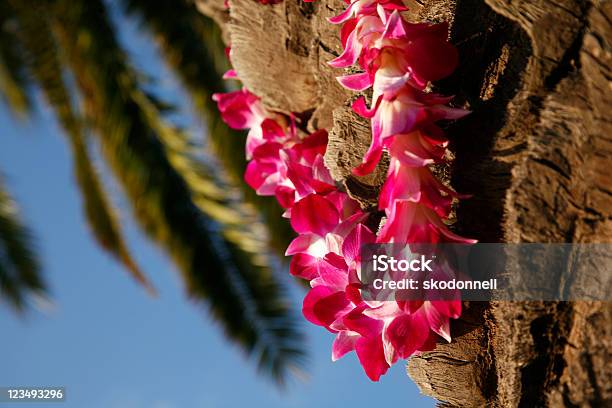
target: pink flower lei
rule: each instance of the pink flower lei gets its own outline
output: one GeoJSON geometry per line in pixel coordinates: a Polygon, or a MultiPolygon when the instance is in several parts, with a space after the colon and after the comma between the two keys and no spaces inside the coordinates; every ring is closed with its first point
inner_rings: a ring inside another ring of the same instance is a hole
{"type": "MultiPolygon", "coordinates": [[[[460,197],[436,178],[429,169],[429,165],[443,163],[448,142],[436,121],[443,119],[458,119],[469,112],[447,106],[451,99],[427,91],[427,84],[452,74],[458,62],[457,50],[447,41],[447,24],[415,24],[406,22],[400,12],[407,10],[401,0],[355,0],[349,3],[345,11],[329,22],[342,25],[341,38],[345,50],[330,65],[342,69],[356,64],[364,72],[338,77],[339,82],[346,88],[357,91],[373,88],[370,107],[362,96],[352,105],[355,112],[371,121],[372,144],[354,174],[365,175],[374,170],[385,150],[390,155],[390,166],[379,200],[379,209],[385,212],[386,221],[379,231],[372,231],[365,224],[369,216],[344,192],[338,190],[323,160],[327,145],[327,133],[324,129],[308,134],[298,129],[294,118],[267,111],[257,96],[245,89],[213,96],[226,123],[234,129],[248,129],[246,156],[250,160],[245,175],[246,182],[261,195],[276,196],[297,235],[285,253],[292,256],[290,273],[309,281],[311,288],[303,301],[303,313],[307,320],[337,335],[332,347],[332,361],[354,350],[369,379],[378,381],[391,365],[416,353],[433,349],[439,335],[450,342],[449,320],[461,315],[461,300],[365,301],[360,293],[360,247],[369,243],[392,243],[406,245],[417,243],[475,243],[451,232],[443,222],[450,214],[452,201],[460,197]]],[[[231,71],[225,77],[236,78],[235,72],[231,71]]],[[[452,270],[439,272],[452,275],[452,270]]]]}

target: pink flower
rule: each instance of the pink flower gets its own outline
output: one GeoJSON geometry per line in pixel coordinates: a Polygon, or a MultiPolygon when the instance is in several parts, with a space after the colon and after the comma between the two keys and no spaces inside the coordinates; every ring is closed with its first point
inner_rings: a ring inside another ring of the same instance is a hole
{"type": "Polygon", "coordinates": [[[216,102],[223,119],[232,129],[245,129],[254,127],[259,125],[265,118],[263,110],[258,103],[259,99],[244,88],[243,89],[231,92],[214,94],[212,98],[216,102]]]}
{"type": "Polygon", "coordinates": [[[288,130],[282,125],[270,117],[271,116],[263,107],[258,97],[244,88],[240,90],[227,93],[218,93],[213,95],[213,100],[216,101],[223,120],[227,124],[232,128],[238,130],[245,129],[249,129],[247,138],[246,151],[247,159],[251,159],[255,149],[266,141],[277,141],[281,142],[296,137],[290,126],[288,130]]]}
{"type": "Polygon", "coordinates": [[[458,195],[452,190],[444,185],[432,175],[430,170],[426,167],[412,167],[402,164],[399,160],[392,157],[388,173],[388,176],[382,189],[379,201],[379,208],[383,210],[390,208],[396,200],[403,200],[410,201],[424,205],[431,209],[440,217],[447,217],[449,213],[453,198],[458,198],[458,195]]]}
{"type": "Polygon", "coordinates": [[[337,58],[329,62],[333,67],[342,68],[355,64],[361,56],[360,64],[367,72],[338,78],[341,83],[349,89],[362,90],[379,81],[379,87],[390,83],[396,88],[410,81],[412,85],[422,89],[430,81],[435,81],[450,75],[456,67],[458,60],[458,54],[455,47],[447,42],[448,27],[446,23],[433,25],[427,24],[409,24],[404,22],[397,10],[390,12],[379,5],[376,13],[357,18],[355,22],[349,20],[343,30],[344,52],[337,58]],[[375,76],[379,77],[377,82],[375,76]]]}
{"type": "Polygon", "coordinates": [[[332,349],[332,360],[335,361],[351,351],[355,351],[361,364],[369,378],[376,382],[399,358],[407,358],[414,353],[433,349],[436,338],[429,333],[433,332],[450,341],[449,318],[458,318],[461,308],[461,301],[441,301],[435,300],[364,302],[356,289],[359,285],[356,270],[350,267],[345,260],[359,263],[359,250],[363,244],[373,242],[374,236],[364,225],[358,224],[345,239],[342,249],[342,256],[332,253],[325,257],[323,266],[318,269],[319,273],[313,277],[311,283],[313,287],[304,300],[303,313],[308,320],[337,334],[332,349]]]}
{"type": "Polygon", "coordinates": [[[398,200],[393,201],[390,208],[386,208],[387,218],[386,222],[379,233],[377,241],[381,243],[395,243],[399,244],[420,243],[436,243],[440,242],[455,243],[466,243],[471,244],[476,242],[476,240],[465,238],[451,232],[436,213],[425,205],[409,200],[398,200]]]}
{"type": "MultiPolygon", "coordinates": [[[[291,210],[292,225],[301,235],[294,239],[286,251],[286,255],[293,255],[290,264],[290,274],[311,281],[311,285],[316,285],[323,269],[331,265],[338,265],[337,259],[331,256],[343,254],[342,269],[351,268],[355,271],[359,253],[361,240],[366,240],[361,232],[361,224],[357,224],[365,217],[358,204],[345,193],[336,191],[323,196],[314,194],[303,199],[298,203],[296,211],[291,210]],[[359,241],[354,237],[353,228],[358,232],[359,241]],[[321,220],[314,220],[319,214],[323,216],[321,220]],[[320,213],[314,213],[311,211],[320,211],[320,213]]],[[[368,229],[368,242],[374,242],[374,236],[368,229]]]]}
{"type": "Polygon", "coordinates": [[[393,137],[388,147],[389,154],[406,166],[413,167],[421,167],[443,162],[448,141],[441,130],[437,126],[430,124],[426,124],[426,126],[407,134],[399,134],[393,137]]]}
{"type": "Polygon", "coordinates": [[[295,198],[295,187],[286,176],[286,167],[281,157],[281,153],[283,145],[279,143],[270,142],[261,144],[254,149],[252,153],[252,160],[248,163],[244,178],[248,185],[256,191],[258,195],[267,196],[275,195],[282,207],[287,208],[293,205],[295,198]]]}
{"type": "Polygon", "coordinates": [[[295,142],[295,137],[286,137],[284,143],[266,140],[253,149],[252,160],[248,165],[245,174],[245,181],[260,195],[275,195],[283,208],[291,208],[295,202],[312,193],[326,194],[335,190],[335,183],[324,164],[323,159],[327,143],[327,132],[322,130],[307,136],[304,140],[295,142]]]}
{"type": "Polygon", "coordinates": [[[383,322],[366,316],[364,312],[367,308],[366,304],[355,305],[351,302],[343,291],[336,291],[326,286],[317,286],[309,291],[304,300],[303,311],[305,317],[314,324],[326,327],[330,331],[338,334],[332,346],[332,360],[335,361],[351,351],[355,350],[358,358],[367,375],[371,380],[376,381],[388,370],[389,366],[385,356],[382,334],[383,322]],[[343,329],[335,329],[334,325],[343,329]]]}
{"type": "Polygon", "coordinates": [[[450,341],[449,319],[459,317],[461,310],[461,302],[426,301],[416,302],[400,302],[386,301],[382,306],[365,310],[364,314],[383,323],[381,333],[384,350],[385,360],[390,365],[394,364],[398,359],[405,359],[416,353],[431,350],[435,347],[436,337],[431,335],[434,333],[450,341]]]}
{"type": "MultiPolygon", "coordinates": [[[[291,210],[291,225],[299,235],[290,244],[286,251],[286,255],[294,255],[290,270],[292,274],[309,280],[314,279],[317,270],[328,254],[333,253],[341,256],[343,242],[346,237],[365,216],[361,211],[357,211],[344,220],[341,216],[341,208],[338,208],[338,203],[344,207],[345,203],[335,202],[321,195],[311,194],[297,202],[291,210]]],[[[336,197],[332,194],[332,199],[336,197]]]]}
{"type": "Polygon", "coordinates": [[[325,166],[323,157],[327,146],[327,132],[324,130],[320,130],[308,136],[303,140],[283,150],[281,154],[284,164],[287,170],[286,176],[292,183],[296,191],[296,201],[312,193],[325,194],[336,190],[335,183],[328,170],[325,166]]]}
{"type": "Polygon", "coordinates": [[[345,23],[354,17],[358,17],[376,14],[379,6],[384,10],[393,10],[404,11],[408,9],[401,0],[353,0],[349,5],[346,10],[339,15],[328,20],[333,24],[338,24],[345,23]]]}
{"type": "MultiPolygon", "coordinates": [[[[329,64],[340,69],[357,63],[364,72],[337,77],[339,82],[348,89],[360,91],[373,87],[371,107],[362,96],[352,105],[355,112],[371,120],[372,142],[361,164],[353,172],[358,175],[368,174],[375,168],[385,149],[391,157],[388,173],[379,198],[379,206],[387,218],[377,235],[363,225],[368,216],[346,193],[339,191],[324,163],[328,132],[320,131],[307,135],[297,129],[294,117],[267,112],[257,97],[246,90],[214,95],[224,120],[234,129],[249,129],[246,151],[249,161],[244,180],[261,195],[275,195],[298,235],[287,248],[286,255],[292,255],[290,274],[309,280],[311,289],[302,303],[305,318],[337,335],[332,347],[332,361],[354,350],[369,379],[376,381],[398,360],[435,347],[437,335],[450,342],[449,320],[460,316],[461,304],[457,291],[429,292],[402,299],[402,292],[379,294],[396,296],[390,299],[363,300],[361,290],[361,246],[373,243],[397,243],[416,253],[427,248],[418,245],[442,242],[471,243],[476,242],[453,234],[445,224],[454,199],[463,198],[433,176],[428,166],[444,162],[448,141],[435,121],[460,118],[468,112],[447,106],[451,98],[427,92],[429,83],[448,76],[456,67],[458,60],[457,50],[447,42],[448,25],[408,24],[399,13],[407,9],[401,0],[353,0],[345,11],[329,21],[342,25],[340,38],[345,50],[329,64]]],[[[451,279],[456,274],[440,253],[441,261],[431,275],[438,280],[451,279]]],[[[231,69],[224,77],[235,80],[237,74],[231,69]]],[[[279,0],[259,0],[272,5],[279,0]]]]}
{"type": "Polygon", "coordinates": [[[391,141],[386,139],[394,135],[410,133],[420,128],[432,127],[433,122],[443,119],[457,119],[465,116],[468,112],[462,109],[451,108],[445,105],[452,99],[433,94],[427,94],[406,85],[398,92],[391,96],[384,94],[377,97],[373,104],[373,108],[369,109],[366,105],[363,96],[353,103],[353,110],[360,115],[372,120],[372,142],[365,156],[361,165],[354,169],[355,175],[365,175],[371,172],[379,161],[384,147],[388,147],[391,141]]]}
{"type": "Polygon", "coordinates": [[[356,270],[360,255],[359,251],[362,244],[374,241],[374,234],[361,224],[356,224],[346,237],[341,248],[341,255],[331,251],[321,261],[316,269],[311,269],[311,289],[304,299],[303,308],[304,315],[310,322],[324,327],[337,335],[332,348],[332,360],[334,361],[351,351],[355,350],[361,364],[369,378],[376,382],[390,367],[385,358],[382,334],[383,322],[363,314],[369,308],[361,299],[358,288],[358,282],[356,270]]]}

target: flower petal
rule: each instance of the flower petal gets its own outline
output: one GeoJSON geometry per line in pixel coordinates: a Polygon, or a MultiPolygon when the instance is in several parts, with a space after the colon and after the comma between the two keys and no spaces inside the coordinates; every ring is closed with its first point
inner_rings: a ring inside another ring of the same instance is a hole
{"type": "Polygon", "coordinates": [[[406,55],[409,57],[409,64],[416,75],[429,81],[436,81],[446,77],[454,71],[458,63],[458,53],[455,47],[447,42],[446,39],[440,39],[430,36],[424,36],[409,43],[405,48],[406,55]]]}
{"type": "Polygon", "coordinates": [[[394,318],[387,328],[384,334],[384,340],[389,342],[393,347],[400,358],[408,358],[423,345],[429,336],[429,325],[427,320],[423,313],[417,313],[415,314],[405,314],[394,318]]]}
{"type": "Polygon", "coordinates": [[[281,126],[275,121],[271,119],[267,118],[261,123],[262,132],[264,139],[270,140],[274,140],[280,138],[282,138],[286,136],[285,132],[281,126]]]}
{"type": "Polygon", "coordinates": [[[328,18],[328,21],[333,24],[340,24],[345,22],[351,18],[354,12],[354,8],[357,3],[355,2],[349,5],[343,12],[336,16],[328,18]]]}
{"type": "Polygon", "coordinates": [[[314,257],[306,253],[296,253],[292,258],[290,264],[290,273],[294,276],[299,277],[303,279],[310,280],[315,279],[318,275],[318,270],[317,266],[318,262],[317,258],[314,257]]]}
{"type": "Polygon", "coordinates": [[[371,118],[375,115],[378,105],[378,101],[374,108],[371,109],[367,107],[366,102],[363,96],[353,102],[352,107],[353,111],[359,115],[367,119],[371,118]]]}
{"type": "Polygon", "coordinates": [[[362,46],[361,42],[357,40],[357,30],[353,30],[347,38],[346,46],[342,54],[336,58],[328,62],[329,65],[336,68],[344,68],[353,65],[358,59],[361,52],[363,46],[362,46]]]}
{"type": "Polygon", "coordinates": [[[238,79],[238,76],[235,70],[233,69],[229,69],[231,70],[226,71],[223,76],[222,78],[225,79],[238,79]]]}
{"type": "Polygon", "coordinates": [[[423,306],[424,311],[424,315],[428,324],[432,331],[444,338],[447,342],[451,342],[450,328],[449,321],[449,317],[442,315],[439,310],[435,307],[429,302],[425,302],[423,306]]]}
{"type": "Polygon", "coordinates": [[[342,245],[342,253],[348,262],[360,260],[360,252],[363,245],[375,242],[375,236],[364,224],[358,224],[346,237],[342,245]]]}
{"type": "Polygon", "coordinates": [[[367,307],[364,305],[356,308],[351,311],[343,318],[343,322],[347,328],[365,337],[375,337],[379,335],[383,327],[383,322],[365,315],[363,312],[367,307]]]}
{"type": "Polygon", "coordinates": [[[342,357],[349,352],[354,350],[356,341],[359,337],[359,335],[348,331],[340,331],[337,335],[333,343],[332,348],[332,361],[336,361],[342,357]]]}
{"type": "Polygon", "coordinates": [[[286,256],[293,255],[299,253],[308,253],[309,248],[317,241],[321,240],[321,237],[319,237],[314,234],[301,234],[292,240],[285,253],[286,256]]]}
{"type": "Polygon", "coordinates": [[[337,210],[333,204],[320,195],[315,194],[311,194],[296,203],[292,209],[291,216],[291,224],[295,231],[299,233],[314,233],[323,236],[332,230],[339,222],[339,215],[337,210]]]}
{"type": "Polygon", "coordinates": [[[383,344],[381,336],[377,336],[369,338],[361,337],[355,342],[355,350],[359,360],[367,375],[372,381],[378,381],[381,375],[385,374],[389,367],[386,361],[383,344]]]}
{"type": "Polygon", "coordinates": [[[307,320],[314,324],[326,327],[328,327],[340,316],[344,313],[349,306],[349,302],[344,293],[345,292],[333,292],[330,288],[323,286],[317,286],[310,290],[304,299],[302,311],[307,320]]]}
{"type": "Polygon", "coordinates": [[[338,82],[344,87],[350,90],[357,91],[363,91],[371,86],[372,86],[372,81],[368,72],[360,73],[342,76],[337,77],[338,82]]]}

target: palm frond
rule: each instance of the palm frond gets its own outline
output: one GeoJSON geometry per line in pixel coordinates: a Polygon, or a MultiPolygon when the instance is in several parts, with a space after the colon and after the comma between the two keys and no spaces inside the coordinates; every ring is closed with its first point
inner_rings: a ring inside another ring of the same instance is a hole
{"type": "Polygon", "coordinates": [[[231,130],[221,119],[216,105],[212,98],[214,93],[227,91],[226,81],[222,81],[222,73],[229,68],[219,28],[213,20],[199,13],[194,4],[188,0],[122,0],[126,11],[139,17],[145,29],[149,30],[158,43],[166,61],[176,74],[189,94],[198,112],[205,118],[208,129],[207,136],[215,155],[227,171],[233,185],[240,186],[245,199],[255,207],[264,220],[268,231],[274,231],[258,238],[262,245],[261,251],[273,246],[282,256],[293,235],[290,225],[280,216],[282,211],[273,198],[257,196],[242,179],[246,165],[244,150],[246,138],[244,133],[231,130]]]}
{"type": "Polygon", "coordinates": [[[29,111],[31,107],[31,101],[28,92],[28,85],[29,81],[25,72],[25,62],[23,58],[23,53],[17,38],[17,33],[16,20],[12,10],[6,2],[0,2],[0,95],[7,107],[20,116],[25,116],[29,111]]]}
{"type": "Polygon", "coordinates": [[[219,238],[215,230],[218,225],[205,214],[195,201],[195,197],[190,185],[177,169],[177,160],[167,146],[172,137],[181,140],[175,129],[161,120],[154,104],[140,88],[135,71],[129,66],[124,53],[117,42],[103,2],[99,0],[61,0],[56,3],[56,29],[59,41],[82,95],[88,120],[97,131],[103,154],[132,204],[135,217],[142,227],[173,259],[182,273],[189,294],[198,300],[207,299],[213,314],[223,326],[227,334],[251,354],[258,353],[270,373],[280,380],[286,369],[299,363],[302,357],[301,338],[293,317],[282,294],[282,287],[269,272],[253,264],[247,254],[229,240],[219,238]]]}
{"type": "Polygon", "coordinates": [[[95,238],[100,246],[125,266],[134,279],[146,287],[151,293],[155,291],[131,255],[126,244],[115,212],[105,193],[104,187],[90,157],[84,135],[84,127],[76,113],[64,79],[57,48],[48,20],[50,10],[44,2],[33,0],[9,0],[18,24],[18,38],[23,45],[29,71],[43,93],[48,104],[54,111],[58,120],[63,128],[71,146],[73,162],[73,169],[81,195],[85,216],[95,238]]]}
{"type": "Polygon", "coordinates": [[[38,294],[45,291],[46,287],[41,276],[40,264],[35,251],[30,232],[20,218],[16,204],[5,189],[4,182],[0,178],[0,299],[5,299],[18,310],[23,310],[28,294],[38,294]]]}
{"type": "Polygon", "coordinates": [[[224,126],[217,130],[215,124],[219,120],[216,105],[212,99],[213,93],[226,91],[226,86],[219,73],[229,68],[219,30],[215,23],[198,12],[194,5],[182,0],[123,0],[124,8],[129,14],[139,16],[145,29],[150,30],[159,44],[166,61],[175,71],[182,82],[189,91],[192,99],[199,112],[204,114],[210,129],[216,129],[209,136],[214,146],[216,155],[221,159],[232,174],[240,179],[246,167],[245,156],[235,154],[244,151],[245,134],[229,130],[224,126]]]}
{"type": "Polygon", "coordinates": [[[149,99],[145,94],[135,92],[135,98],[146,117],[148,122],[158,135],[166,151],[169,161],[176,171],[185,181],[190,190],[194,204],[204,213],[220,225],[220,232],[227,241],[235,248],[246,253],[251,263],[260,267],[269,269],[272,261],[267,253],[266,243],[269,232],[258,216],[256,211],[251,204],[244,202],[243,198],[237,188],[233,186],[222,170],[212,168],[211,158],[207,161],[202,158],[202,146],[189,138],[189,136],[179,128],[170,126],[161,119],[157,107],[158,103],[149,99]]]}

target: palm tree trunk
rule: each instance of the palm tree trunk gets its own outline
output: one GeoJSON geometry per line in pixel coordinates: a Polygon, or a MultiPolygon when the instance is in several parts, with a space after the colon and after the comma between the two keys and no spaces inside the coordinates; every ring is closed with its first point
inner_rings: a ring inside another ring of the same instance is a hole
{"type": "MultiPolygon", "coordinates": [[[[611,55],[609,26],[612,15],[612,3],[598,0],[582,1],[429,0],[408,2],[410,18],[415,21],[452,21],[451,38],[460,50],[461,66],[453,76],[437,85],[445,94],[457,94],[456,103],[466,105],[474,114],[448,128],[455,157],[451,180],[457,190],[475,195],[458,207],[456,229],[483,242],[612,242],[612,196],[607,169],[612,152],[612,127],[607,115],[612,105],[609,89],[611,55]]],[[[408,371],[424,392],[442,401],[444,406],[559,407],[612,405],[612,369],[609,364],[612,347],[612,309],[609,303],[587,302],[517,302],[467,305],[467,311],[453,329],[455,340],[410,361],[408,371]]],[[[369,128],[345,106],[351,95],[338,86],[334,77],[340,74],[325,63],[341,51],[337,28],[325,20],[345,7],[341,0],[318,0],[314,3],[290,0],[274,6],[264,6],[253,0],[232,0],[228,21],[223,28],[232,43],[232,61],[242,81],[273,110],[299,112],[309,117],[309,126],[330,129],[330,145],[325,162],[339,181],[365,205],[373,202],[381,178],[380,172],[365,180],[350,177],[350,169],[358,163],[369,142],[369,128]]],[[[220,0],[199,0],[203,12],[214,10],[218,22],[220,0]]]]}

